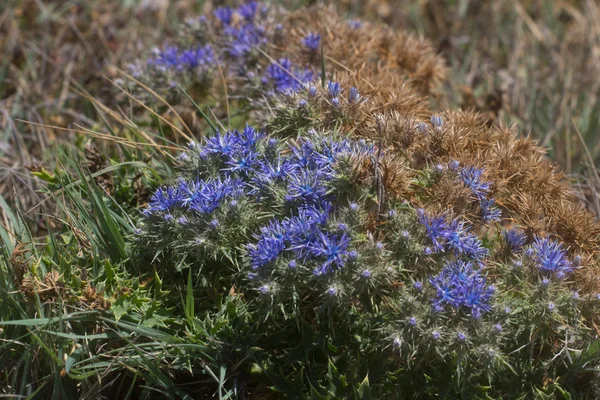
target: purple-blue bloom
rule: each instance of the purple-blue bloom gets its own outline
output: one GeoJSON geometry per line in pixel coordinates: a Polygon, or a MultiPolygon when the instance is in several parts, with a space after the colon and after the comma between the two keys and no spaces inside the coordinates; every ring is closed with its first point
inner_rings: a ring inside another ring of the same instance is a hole
{"type": "Polygon", "coordinates": [[[150,214],[157,212],[169,211],[173,209],[184,206],[185,196],[182,190],[178,187],[167,187],[165,188],[158,188],[151,198],[147,209],[147,213],[150,214]]]}
{"type": "Polygon", "coordinates": [[[511,251],[512,252],[516,252],[521,250],[526,241],[526,235],[521,231],[516,229],[512,229],[503,232],[504,237],[507,244],[511,251]]]}
{"type": "Polygon", "coordinates": [[[221,205],[222,201],[233,194],[238,188],[243,187],[243,182],[238,179],[233,179],[228,177],[223,180],[219,178],[209,181],[202,181],[194,183],[190,183],[180,180],[179,191],[183,193],[182,204],[190,209],[203,214],[207,214],[212,212],[221,205]]]}
{"type": "Polygon", "coordinates": [[[213,51],[210,45],[206,45],[206,46],[188,49],[181,51],[175,46],[166,47],[163,51],[158,51],[155,57],[148,60],[148,64],[155,66],[163,70],[174,70],[178,71],[195,69],[199,67],[205,67],[213,65],[215,60],[213,51]]]}
{"type": "Polygon", "coordinates": [[[432,126],[437,130],[435,131],[439,131],[443,128],[444,122],[443,118],[440,116],[432,116],[431,118],[431,122],[432,126]]]}
{"type": "Polygon", "coordinates": [[[324,178],[322,173],[302,170],[297,173],[292,175],[288,179],[287,194],[286,199],[290,201],[295,201],[300,200],[305,203],[310,204],[318,204],[325,199],[327,192],[326,188],[323,184],[324,178]]]}
{"type": "Polygon", "coordinates": [[[572,263],[567,258],[567,252],[561,243],[552,240],[548,238],[537,238],[532,246],[533,252],[532,258],[538,268],[544,273],[553,274],[560,279],[573,270],[572,263]]]}
{"type": "Polygon", "coordinates": [[[253,21],[256,15],[258,9],[259,3],[256,1],[249,1],[239,6],[237,12],[244,18],[249,21],[253,21]]]}
{"type": "Polygon", "coordinates": [[[444,252],[451,249],[455,254],[464,256],[473,260],[480,260],[487,255],[487,249],[484,248],[481,241],[476,236],[469,233],[470,227],[466,226],[464,222],[457,220],[452,220],[448,223],[443,215],[437,216],[428,216],[423,209],[418,209],[417,214],[418,220],[425,228],[427,236],[434,246],[434,252],[444,252]]]}
{"type": "Polygon", "coordinates": [[[461,308],[468,309],[473,317],[479,318],[483,312],[491,311],[491,307],[489,303],[495,290],[492,286],[487,286],[485,277],[481,275],[479,270],[475,270],[471,262],[456,261],[447,263],[439,274],[431,278],[430,282],[436,291],[436,297],[434,300],[434,306],[444,307],[445,305],[449,305],[457,309],[461,308]]]}
{"type": "Polygon", "coordinates": [[[472,166],[468,166],[470,167],[465,167],[460,170],[459,173],[460,178],[465,185],[470,189],[477,198],[481,201],[485,200],[488,193],[491,187],[491,182],[482,181],[483,168],[479,169],[472,166]]]}
{"type": "Polygon", "coordinates": [[[251,244],[247,246],[248,250],[248,255],[250,259],[250,264],[253,269],[256,269],[275,261],[286,248],[286,243],[289,239],[288,227],[286,223],[282,223],[278,221],[271,221],[268,226],[261,228],[261,234],[256,236],[258,240],[258,244],[251,244]]]}
{"type": "Polygon", "coordinates": [[[155,52],[155,58],[151,58],[148,60],[148,64],[157,66],[166,69],[177,68],[179,64],[179,49],[175,46],[166,46],[163,51],[157,50],[155,52]]]}
{"type": "Polygon", "coordinates": [[[338,97],[341,92],[341,86],[338,82],[328,81],[327,84],[327,89],[329,97],[332,98],[338,97]]]}
{"type": "Polygon", "coordinates": [[[192,69],[200,67],[209,66],[213,64],[215,60],[213,51],[210,45],[206,45],[206,46],[193,49],[183,50],[179,57],[179,62],[182,68],[192,69]]]}
{"type": "Polygon", "coordinates": [[[227,43],[225,49],[226,53],[230,55],[234,59],[241,59],[247,56],[256,48],[267,42],[264,36],[264,28],[251,23],[247,23],[240,27],[226,26],[225,31],[224,32],[227,38],[227,43]]]}
{"type": "Polygon", "coordinates": [[[341,236],[335,235],[327,235],[321,232],[320,231],[319,240],[309,244],[306,246],[311,256],[326,259],[323,263],[315,272],[315,274],[320,275],[334,270],[334,268],[342,268],[345,264],[348,253],[347,248],[351,238],[345,234],[341,236]]]}
{"type": "Polygon", "coordinates": [[[321,35],[316,33],[309,33],[303,38],[302,43],[304,46],[310,50],[314,51],[318,50],[320,45],[321,39],[321,35]]]}
{"type": "Polygon", "coordinates": [[[495,204],[495,199],[483,199],[480,204],[482,211],[482,216],[484,221],[489,223],[492,222],[500,221],[502,215],[501,211],[495,204]]]}
{"type": "Polygon", "coordinates": [[[349,95],[349,99],[348,99],[350,104],[357,104],[361,99],[360,93],[356,87],[351,87],[349,95]]]}
{"type": "Polygon", "coordinates": [[[289,92],[296,92],[302,88],[307,83],[313,80],[314,75],[310,70],[294,67],[291,61],[286,58],[282,58],[276,63],[272,63],[267,67],[266,76],[267,80],[273,83],[276,91],[284,93],[289,92]]]}
{"type": "Polygon", "coordinates": [[[219,20],[225,25],[230,25],[232,21],[233,14],[234,12],[232,8],[228,7],[219,7],[215,9],[214,13],[215,17],[219,20]]]}

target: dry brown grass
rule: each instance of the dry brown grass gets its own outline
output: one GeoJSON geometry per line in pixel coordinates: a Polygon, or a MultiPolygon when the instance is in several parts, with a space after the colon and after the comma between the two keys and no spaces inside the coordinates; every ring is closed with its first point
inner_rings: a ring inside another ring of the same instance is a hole
{"type": "MultiPolygon", "coordinates": [[[[286,20],[293,35],[292,43],[299,43],[307,32],[320,32],[324,37],[324,52],[332,61],[328,65],[345,87],[356,86],[368,94],[369,102],[346,112],[350,117],[345,120],[341,130],[377,141],[382,140],[405,157],[411,169],[417,171],[429,165],[457,160],[462,164],[486,168],[488,180],[493,183],[493,196],[507,215],[530,235],[552,235],[565,243],[573,253],[580,254],[589,261],[579,275],[582,285],[590,290],[598,290],[600,283],[597,276],[598,264],[593,258],[600,249],[600,225],[592,214],[584,209],[579,198],[563,174],[546,156],[544,150],[531,139],[520,136],[515,126],[507,127],[499,120],[490,121],[489,113],[478,113],[471,110],[449,110],[442,112],[445,123],[441,135],[417,135],[415,124],[437,113],[430,105],[432,98],[430,94],[443,82],[446,72],[443,61],[436,56],[432,46],[426,42],[412,44],[417,51],[407,55],[404,43],[412,41],[412,37],[366,26],[363,34],[353,35],[347,23],[331,8],[316,7],[306,13],[294,13],[286,20]],[[390,35],[396,35],[398,44],[381,49],[391,42],[390,35]],[[418,72],[418,65],[428,65],[429,72],[424,74],[418,72]],[[435,75],[429,86],[421,82],[435,75]],[[395,93],[401,93],[394,101],[390,97],[395,93]],[[361,67],[360,73],[347,72],[361,67]],[[353,43],[344,45],[350,36],[353,43]]],[[[441,182],[428,197],[419,192],[419,199],[428,199],[426,206],[439,210],[449,208],[474,220],[466,204],[464,191],[458,190],[453,182],[441,182]]],[[[315,123],[322,130],[332,129],[335,125],[336,113],[329,118],[326,111],[324,119],[315,123]]],[[[299,48],[291,47],[287,53],[297,62],[306,62],[306,54],[299,48]]],[[[332,109],[323,95],[319,109],[332,109]]],[[[408,177],[403,175],[403,181],[397,185],[404,193],[408,177]]]]}
{"type": "Polygon", "coordinates": [[[42,200],[36,192],[38,187],[29,170],[36,170],[43,164],[53,164],[53,143],[83,141],[82,136],[60,128],[96,125],[98,120],[94,107],[74,90],[74,84],[80,84],[97,99],[112,105],[112,92],[103,75],[114,76],[114,66],[122,64],[132,53],[139,53],[151,43],[161,41],[183,16],[193,9],[193,2],[181,2],[178,7],[167,8],[168,3],[153,1],[141,2],[138,6],[126,7],[119,1],[88,2],[79,0],[63,1],[9,0],[0,5],[0,49],[2,56],[0,63],[0,194],[11,203],[16,201],[22,210],[28,210],[42,200]],[[35,122],[30,124],[21,121],[35,122]]]}
{"type": "Polygon", "coordinates": [[[336,4],[346,11],[371,20],[378,20],[400,29],[416,30],[430,40],[448,64],[450,78],[445,83],[445,95],[441,103],[448,108],[459,108],[481,112],[493,122],[516,123],[520,133],[537,139],[542,147],[548,148],[550,157],[557,161],[569,177],[578,181],[578,194],[597,215],[600,211],[599,191],[600,182],[595,169],[600,163],[600,143],[595,136],[599,126],[597,116],[600,111],[600,81],[596,78],[600,73],[600,8],[595,0],[528,0],[468,1],[426,0],[416,2],[404,0],[336,0],[336,4]]]}

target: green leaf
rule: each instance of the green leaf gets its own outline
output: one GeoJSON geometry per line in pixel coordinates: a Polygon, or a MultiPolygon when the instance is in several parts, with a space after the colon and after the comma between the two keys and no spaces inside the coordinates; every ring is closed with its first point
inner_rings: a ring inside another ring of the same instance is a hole
{"type": "Polygon", "coordinates": [[[328,400],[331,398],[327,395],[324,395],[318,392],[316,388],[311,384],[310,387],[310,399],[313,400],[328,400]]]}
{"type": "Polygon", "coordinates": [[[131,303],[130,299],[124,296],[120,296],[111,306],[111,310],[113,313],[115,317],[116,321],[118,321],[125,315],[126,315],[131,305],[131,303]]]}
{"type": "Polygon", "coordinates": [[[368,374],[360,385],[357,390],[357,394],[356,398],[358,399],[367,400],[371,399],[371,391],[369,382],[368,378],[368,374]]]}
{"type": "Polygon", "coordinates": [[[185,314],[187,318],[190,322],[194,321],[195,314],[194,309],[194,304],[193,285],[191,268],[190,267],[188,274],[187,289],[185,305],[185,314]]]}

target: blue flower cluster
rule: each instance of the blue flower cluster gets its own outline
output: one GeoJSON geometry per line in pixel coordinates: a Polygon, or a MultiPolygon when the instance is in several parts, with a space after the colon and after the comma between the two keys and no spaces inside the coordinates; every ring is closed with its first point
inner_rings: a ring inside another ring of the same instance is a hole
{"type": "Polygon", "coordinates": [[[486,279],[481,273],[485,258],[488,254],[488,250],[483,246],[481,240],[469,232],[470,228],[465,222],[455,219],[448,221],[444,215],[430,216],[421,208],[417,212],[417,218],[425,229],[427,240],[431,242],[433,248],[429,247],[425,249],[425,254],[441,253],[445,254],[449,252],[453,257],[447,260],[441,272],[436,276],[429,279],[436,292],[436,297],[433,302],[435,308],[441,310],[446,304],[458,309],[468,309],[473,317],[479,318],[483,312],[490,311],[489,302],[494,292],[493,288],[486,286],[486,279]],[[479,270],[474,269],[474,264],[480,266],[479,270]]]}
{"type": "Polygon", "coordinates": [[[246,57],[256,48],[267,43],[264,27],[249,22],[240,27],[226,26],[223,31],[225,42],[225,51],[233,60],[240,60],[246,57]]]}
{"type": "Polygon", "coordinates": [[[475,168],[473,165],[459,169],[458,174],[460,179],[466,187],[470,189],[477,199],[481,208],[483,220],[488,223],[498,221],[501,219],[501,210],[496,205],[494,199],[488,197],[491,186],[491,182],[483,181],[482,177],[484,172],[483,168],[475,168]]]}
{"type": "Polygon", "coordinates": [[[245,129],[216,134],[205,139],[201,146],[192,143],[189,147],[193,151],[185,159],[187,163],[195,160],[205,167],[205,171],[217,171],[215,177],[213,173],[196,172],[200,177],[213,176],[192,181],[180,179],[177,185],[156,190],[144,214],[149,217],[173,221],[180,215],[171,215],[176,210],[187,214],[179,218],[180,225],[188,225],[192,216],[201,217],[215,229],[220,225],[214,214],[222,204],[234,202],[243,197],[254,200],[257,204],[272,198],[276,192],[290,210],[288,218],[273,219],[255,235],[256,243],[246,245],[250,266],[255,270],[266,267],[285,254],[291,268],[299,263],[314,262],[314,275],[321,275],[343,267],[348,260],[353,258],[349,249],[350,239],[347,224],[338,224],[333,227],[329,226],[336,211],[331,202],[336,198],[328,191],[340,174],[339,167],[344,160],[348,161],[354,157],[375,156],[375,148],[364,141],[337,140],[315,136],[302,138],[287,147],[247,125],[245,129]]]}
{"type": "Polygon", "coordinates": [[[155,56],[148,60],[148,64],[153,66],[163,71],[186,71],[198,69],[210,69],[215,63],[215,57],[211,45],[207,45],[180,51],[177,46],[167,46],[163,51],[157,50],[155,56]]]}
{"type": "Polygon", "coordinates": [[[495,291],[495,287],[486,285],[486,278],[481,274],[480,270],[476,270],[471,262],[466,262],[459,260],[446,263],[440,273],[429,280],[436,292],[436,297],[433,303],[437,310],[440,311],[448,304],[456,309],[467,309],[474,318],[480,318],[483,313],[491,310],[490,301],[495,291]]]}
{"type": "Polygon", "coordinates": [[[516,229],[512,229],[503,232],[504,237],[507,244],[511,252],[512,253],[520,251],[525,244],[527,239],[525,234],[521,231],[516,229]]]}
{"type": "Polygon", "coordinates": [[[225,199],[233,196],[242,184],[241,180],[228,177],[222,180],[218,177],[209,181],[186,181],[182,179],[179,180],[179,185],[173,187],[159,188],[152,196],[148,206],[144,211],[144,215],[149,216],[162,214],[168,219],[171,212],[178,209],[185,210],[194,211],[201,214],[208,214],[214,211],[221,203],[225,199]]]}
{"type": "Polygon", "coordinates": [[[531,249],[531,256],[534,262],[541,272],[545,274],[555,276],[558,280],[567,277],[565,276],[573,271],[573,264],[567,259],[567,251],[563,247],[563,245],[548,238],[536,238],[531,249]]]}
{"type": "MultiPolygon", "coordinates": [[[[219,7],[214,11],[214,19],[209,30],[216,36],[211,39],[212,44],[206,44],[186,49],[180,49],[176,46],[167,46],[162,50],[156,50],[155,55],[147,60],[147,64],[160,71],[168,71],[177,72],[195,70],[199,68],[205,71],[216,68],[217,60],[222,61],[219,65],[228,66],[239,77],[253,81],[254,77],[260,74],[262,83],[268,86],[268,90],[274,90],[280,93],[296,92],[306,84],[314,80],[315,76],[312,70],[292,65],[289,59],[283,58],[270,64],[263,69],[257,61],[259,55],[257,50],[267,44],[271,40],[266,25],[261,24],[268,11],[267,6],[255,1],[247,1],[237,8],[219,7]]],[[[303,40],[308,48],[319,48],[320,34],[312,33],[303,40]]],[[[132,72],[137,76],[142,75],[138,66],[132,65],[132,72]]],[[[202,16],[201,21],[204,25],[211,23],[208,18],[202,16]]]]}
{"type": "Polygon", "coordinates": [[[283,58],[277,62],[273,62],[268,66],[265,78],[265,82],[270,82],[275,86],[276,91],[285,93],[296,92],[303,88],[308,83],[314,80],[314,73],[307,69],[294,67],[289,59],[283,58]]]}
{"type": "Polygon", "coordinates": [[[302,41],[302,44],[308,49],[312,51],[317,51],[319,48],[321,41],[321,35],[316,33],[308,33],[310,34],[306,35],[302,41]]]}
{"type": "Polygon", "coordinates": [[[318,265],[312,272],[316,275],[321,275],[335,270],[344,266],[349,257],[349,248],[350,238],[346,233],[334,232],[328,232],[327,226],[332,210],[331,203],[325,203],[324,209],[314,206],[304,206],[298,210],[298,215],[279,221],[274,220],[262,229],[260,234],[256,235],[257,243],[248,245],[248,251],[251,267],[257,269],[271,264],[284,254],[289,261],[290,268],[297,268],[297,261],[304,263],[311,261],[317,261],[318,265]]]}
{"type": "Polygon", "coordinates": [[[445,215],[432,216],[428,215],[424,210],[420,209],[417,212],[418,221],[425,227],[426,234],[434,249],[426,248],[427,253],[452,251],[458,257],[465,257],[476,262],[482,262],[484,257],[488,254],[487,250],[476,236],[470,233],[470,227],[465,224],[465,222],[455,219],[447,223],[445,215]]]}

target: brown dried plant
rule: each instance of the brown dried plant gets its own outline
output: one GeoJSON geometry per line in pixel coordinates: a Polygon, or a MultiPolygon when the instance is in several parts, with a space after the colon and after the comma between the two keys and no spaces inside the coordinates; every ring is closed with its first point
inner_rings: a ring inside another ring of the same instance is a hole
{"type": "MultiPolygon", "coordinates": [[[[515,127],[508,127],[498,123],[490,124],[488,115],[471,111],[450,110],[435,112],[430,106],[435,92],[446,77],[446,68],[442,59],[436,55],[431,44],[408,35],[369,25],[354,28],[331,7],[318,6],[290,14],[286,19],[286,30],[292,37],[286,42],[291,44],[280,51],[300,64],[309,62],[308,57],[315,57],[302,49],[301,40],[309,32],[319,32],[323,38],[323,50],[329,73],[346,88],[356,86],[368,97],[368,101],[359,105],[344,104],[346,111],[342,126],[336,125],[338,111],[332,112],[325,95],[312,102],[322,109],[321,117],[310,122],[311,127],[338,130],[376,141],[383,140],[385,146],[401,154],[408,163],[393,164],[387,176],[400,176],[398,185],[388,178],[387,185],[391,191],[396,190],[406,196],[406,182],[415,177],[411,171],[422,170],[425,166],[457,160],[463,165],[472,165],[485,168],[487,180],[493,183],[492,194],[507,217],[531,235],[551,235],[564,242],[573,253],[580,254],[588,261],[577,275],[581,285],[589,290],[599,290],[600,284],[597,275],[598,262],[594,257],[600,249],[600,225],[592,214],[585,210],[562,172],[545,156],[545,152],[533,140],[519,135],[515,127]],[[436,134],[419,132],[415,124],[426,121],[433,114],[441,114],[444,120],[443,129],[436,134]],[[382,130],[380,120],[386,121],[382,130]]],[[[418,192],[419,201],[426,199],[426,206],[437,210],[450,209],[469,218],[468,193],[453,182],[441,180],[430,194],[418,192]]],[[[297,103],[298,98],[291,97],[288,104],[297,103]]]]}

